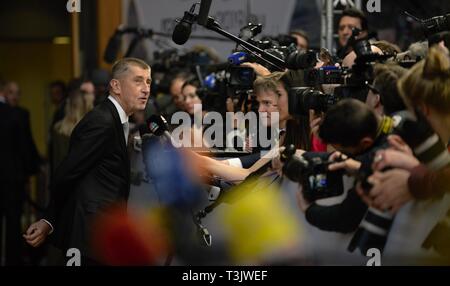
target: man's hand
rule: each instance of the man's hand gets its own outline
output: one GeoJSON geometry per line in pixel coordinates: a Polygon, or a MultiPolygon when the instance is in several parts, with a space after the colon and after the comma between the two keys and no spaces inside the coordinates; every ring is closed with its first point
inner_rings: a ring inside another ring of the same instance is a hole
{"type": "Polygon", "coordinates": [[[246,63],[242,63],[240,66],[244,67],[248,67],[253,68],[256,74],[260,76],[266,76],[271,74],[271,73],[268,69],[261,65],[257,63],[245,62],[246,63]]]}
{"type": "Polygon", "coordinates": [[[375,172],[368,180],[373,186],[368,194],[363,191],[361,187],[357,187],[357,191],[365,203],[372,207],[376,208],[383,211],[389,211],[394,214],[406,203],[412,199],[412,196],[408,188],[408,179],[410,175],[409,171],[398,169],[394,169],[383,172],[375,172]]]}
{"type": "Polygon", "coordinates": [[[37,247],[43,243],[48,235],[50,233],[51,229],[50,225],[43,220],[40,220],[30,225],[26,232],[23,236],[28,244],[34,247],[37,247]]]}
{"type": "Polygon", "coordinates": [[[381,171],[388,167],[398,168],[410,171],[415,167],[421,163],[412,155],[406,152],[403,152],[392,149],[387,149],[383,150],[377,152],[372,165],[372,169],[375,171],[381,171]]]}
{"type": "Polygon", "coordinates": [[[357,173],[360,168],[361,164],[362,163],[347,157],[346,155],[342,154],[338,151],[337,151],[330,155],[329,160],[330,162],[336,161],[340,157],[343,161],[338,162],[330,164],[327,168],[331,171],[336,171],[341,169],[345,169],[345,171],[349,174],[353,174],[357,173]]]}
{"type": "Polygon", "coordinates": [[[389,135],[388,137],[388,141],[390,145],[391,149],[397,150],[397,151],[411,155],[413,155],[413,151],[412,150],[404,141],[400,136],[396,135],[389,135]]]}

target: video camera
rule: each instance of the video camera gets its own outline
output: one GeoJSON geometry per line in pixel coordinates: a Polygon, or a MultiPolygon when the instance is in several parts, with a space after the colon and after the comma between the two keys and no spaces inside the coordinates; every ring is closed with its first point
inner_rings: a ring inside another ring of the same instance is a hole
{"type": "Polygon", "coordinates": [[[334,105],[340,100],[346,98],[355,98],[364,102],[368,92],[368,85],[373,82],[373,67],[375,63],[384,61],[394,55],[383,55],[373,52],[370,44],[367,39],[356,39],[361,30],[354,28],[349,43],[356,54],[355,64],[351,68],[332,66],[326,66],[319,68],[309,68],[304,70],[304,82],[306,87],[294,87],[289,92],[289,112],[293,115],[308,115],[309,109],[315,110],[317,112],[326,112],[330,106],[334,105]],[[321,85],[340,85],[334,89],[333,94],[326,94],[318,90],[321,85]]]}
{"type": "Polygon", "coordinates": [[[296,150],[294,145],[290,145],[285,149],[281,155],[281,159],[284,164],[282,172],[286,177],[295,182],[299,182],[302,186],[305,199],[312,202],[321,199],[342,195],[344,190],[342,177],[345,173],[342,171],[329,171],[328,167],[332,162],[328,162],[329,153],[306,153],[300,157],[295,157],[294,155],[296,150]]]}
{"type": "MultiPolygon", "coordinates": [[[[242,39],[250,43],[264,51],[284,61],[287,69],[304,69],[312,67],[317,63],[317,53],[313,51],[301,52],[297,50],[296,39],[288,35],[283,35],[283,34],[273,37],[266,36],[257,41],[255,37],[262,32],[262,25],[250,23],[242,28],[241,28],[239,36],[242,39]]],[[[235,53],[241,56],[230,59],[231,63],[238,65],[244,62],[255,62],[260,64],[273,71],[273,66],[266,63],[268,62],[262,60],[257,54],[249,52],[249,50],[245,48],[241,49],[236,49],[235,53]]]]}

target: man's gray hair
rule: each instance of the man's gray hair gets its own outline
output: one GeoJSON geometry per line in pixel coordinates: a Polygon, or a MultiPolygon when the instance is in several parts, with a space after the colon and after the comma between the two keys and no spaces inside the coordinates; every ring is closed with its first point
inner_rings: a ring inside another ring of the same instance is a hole
{"type": "Polygon", "coordinates": [[[136,58],[123,58],[115,62],[112,68],[112,78],[115,79],[119,78],[120,76],[128,70],[131,65],[137,66],[143,69],[149,70],[151,69],[149,65],[144,61],[140,59],[136,58]]]}

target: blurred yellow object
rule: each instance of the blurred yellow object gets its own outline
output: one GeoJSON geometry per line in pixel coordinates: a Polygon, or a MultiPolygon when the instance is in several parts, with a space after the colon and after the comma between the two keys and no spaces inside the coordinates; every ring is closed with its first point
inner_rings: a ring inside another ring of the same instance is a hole
{"type": "Polygon", "coordinates": [[[69,37],[57,37],[53,38],[53,44],[60,45],[67,45],[71,43],[71,38],[69,37]]]}
{"type": "Polygon", "coordinates": [[[257,183],[253,182],[246,183],[232,191],[235,192],[248,193],[233,204],[223,213],[223,224],[227,229],[229,233],[229,244],[230,254],[236,263],[264,263],[273,258],[277,259],[285,253],[300,243],[301,233],[300,225],[296,217],[289,204],[283,196],[280,190],[273,184],[266,180],[259,179],[257,183]]]}

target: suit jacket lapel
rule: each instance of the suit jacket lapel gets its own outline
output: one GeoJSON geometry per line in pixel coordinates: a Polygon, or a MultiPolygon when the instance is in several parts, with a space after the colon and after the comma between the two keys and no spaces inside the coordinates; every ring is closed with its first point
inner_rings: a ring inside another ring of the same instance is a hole
{"type": "MultiPolygon", "coordinates": [[[[116,108],[112,102],[108,99],[105,100],[105,101],[108,108],[112,114],[114,119],[116,129],[118,132],[120,140],[120,144],[122,149],[125,153],[127,153],[126,142],[125,140],[123,127],[121,122],[120,117],[116,108]]],[[[129,157],[127,156],[126,156],[127,158],[129,157]]]]}
{"type": "Polygon", "coordinates": [[[123,127],[120,118],[119,114],[116,108],[112,102],[108,99],[106,99],[106,105],[112,114],[114,118],[115,124],[119,135],[121,147],[126,164],[123,166],[123,170],[125,174],[127,179],[127,183],[128,187],[124,194],[124,195],[127,199],[129,194],[130,171],[130,165],[128,153],[125,139],[123,127]]]}

